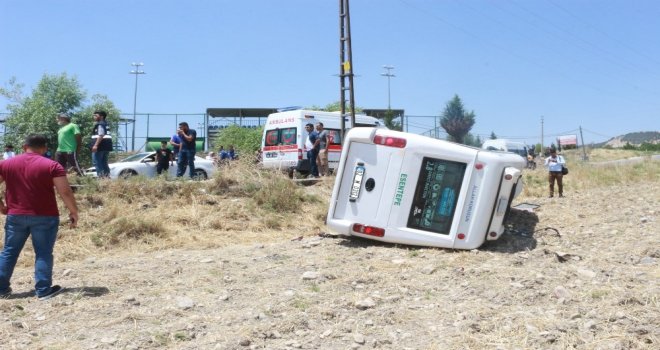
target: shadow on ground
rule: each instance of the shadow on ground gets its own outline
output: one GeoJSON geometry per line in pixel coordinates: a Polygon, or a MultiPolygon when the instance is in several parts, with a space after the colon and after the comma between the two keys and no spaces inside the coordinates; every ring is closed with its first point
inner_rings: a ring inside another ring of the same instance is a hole
{"type": "Polygon", "coordinates": [[[109,293],[111,291],[105,287],[79,287],[77,288],[64,288],[63,293],[72,294],[77,294],[83,297],[98,297],[109,293]]]}
{"type": "Polygon", "coordinates": [[[504,224],[505,228],[504,234],[496,241],[487,241],[480,249],[487,251],[506,253],[514,253],[522,251],[531,250],[535,249],[537,245],[537,241],[533,234],[536,232],[536,227],[539,221],[538,216],[534,213],[529,211],[516,209],[512,208],[504,224]]]}
{"type": "MultiPolygon", "coordinates": [[[[97,297],[110,293],[109,289],[105,287],[81,287],[79,288],[63,288],[61,294],[77,294],[83,297],[97,297]]],[[[15,299],[32,298],[36,298],[35,291],[31,290],[26,292],[14,293],[4,299],[15,299]]]]}

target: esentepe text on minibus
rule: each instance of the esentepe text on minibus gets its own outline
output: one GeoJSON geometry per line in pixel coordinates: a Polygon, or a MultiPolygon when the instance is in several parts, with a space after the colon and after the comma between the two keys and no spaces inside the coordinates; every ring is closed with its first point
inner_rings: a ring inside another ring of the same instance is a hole
{"type": "MultiPolygon", "coordinates": [[[[339,112],[329,112],[297,109],[270,114],[266,121],[262,138],[262,163],[265,168],[274,168],[287,171],[291,176],[295,170],[306,176],[311,170],[307,155],[308,145],[307,145],[308,134],[304,126],[309,123],[315,125],[320,122],[324,124],[324,129],[328,131],[328,159],[329,167],[333,172],[337,167],[342,148],[341,129],[341,117],[339,112]]],[[[363,115],[355,115],[355,126],[384,127],[381,121],[375,118],[363,115]]],[[[352,126],[349,117],[344,116],[345,128],[349,130],[352,126]]]]}
{"type": "Polygon", "coordinates": [[[352,235],[392,243],[462,249],[473,249],[482,245],[485,241],[498,239],[504,231],[504,219],[515,196],[522,191],[522,171],[525,161],[515,153],[493,152],[419,135],[384,129],[368,128],[354,128],[347,133],[337,173],[329,209],[327,223],[332,230],[345,235],[352,235]]]}

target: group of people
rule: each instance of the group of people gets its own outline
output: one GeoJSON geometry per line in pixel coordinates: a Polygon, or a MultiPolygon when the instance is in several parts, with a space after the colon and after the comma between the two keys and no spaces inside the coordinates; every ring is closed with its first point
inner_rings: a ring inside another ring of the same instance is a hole
{"type": "Polygon", "coordinates": [[[322,122],[318,122],[315,127],[312,123],[306,124],[305,129],[308,133],[308,137],[306,141],[307,156],[310,162],[311,171],[311,177],[325,176],[329,175],[328,156],[328,151],[330,143],[329,135],[322,122]]]}
{"type": "Polygon", "coordinates": [[[170,166],[177,162],[177,170],[176,177],[182,177],[185,173],[188,167],[190,179],[194,177],[194,173],[195,167],[194,163],[196,152],[196,145],[197,137],[196,130],[190,129],[187,122],[181,122],[175,134],[171,137],[169,141],[161,141],[161,148],[156,152],[157,170],[157,174],[161,175],[163,171],[167,172],[170,166]],[[171,145],[172,150],[168,149],[171,145]]]}
{"type": "Polygon", "coordinates": [[[209,152],[205,159],[213,161],[215,165],[227,164],[228,161],[236,160],[238,159],[238,155],[235,150],[233,145],[229,145],[227,150],[225,150],[223,145],[220,145],[217,153],[213,152],[209,152]]]}
{"type": "MultiPolygon", "coordinates": [[[[78,159],[82,145],[82,135],[79,126],[71,121],[71,116],[65,113],[61,113],[57,115],[57,122],[60,127],[58,131],[58,144],[55,156],[55,160],[67,171],[72,170],[79,175],[84,175],[84,171],[80,167],[78,159]]],[[[101,178],[108,177],[110,172],[108,161],[108,157],[113,148],[111,132],[106,121],[107,116],[107,112],[100,110],[96,110],[93,114],[94,123],[91,136],[90,147],[92,154],[92,160],[96,170],[97,176],[101,178]]]]}

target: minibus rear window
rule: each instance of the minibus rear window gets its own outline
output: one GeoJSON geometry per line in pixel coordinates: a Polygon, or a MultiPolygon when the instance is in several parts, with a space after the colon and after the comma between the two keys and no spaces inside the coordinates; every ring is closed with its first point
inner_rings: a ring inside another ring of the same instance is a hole
{"type": "Polygon", "coordinates": [[[464,163],[424,157],[422,163],[408,220],[408,227],[441,234],[449,234],[466,168],[466,164],[464,163]]]}

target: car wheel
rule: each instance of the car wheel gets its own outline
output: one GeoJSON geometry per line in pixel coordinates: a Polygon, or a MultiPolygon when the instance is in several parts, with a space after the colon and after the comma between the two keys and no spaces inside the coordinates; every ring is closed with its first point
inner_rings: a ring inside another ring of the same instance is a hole
{"type": "Polygon", "coordinates": [[[204,170],[200,169],[195,169],[194,173],[193,174],[193,179],[196,180],[205,180],[208,178],[207,174],[204,170]]]}
{"type": "Polygon", "coordinates": [[[119,175],[120,178],[126,179],[137,175],[137,171],[136,173],[135,171],[130,169],[126,169],[126,170],[121,171],[119,175]]]}

